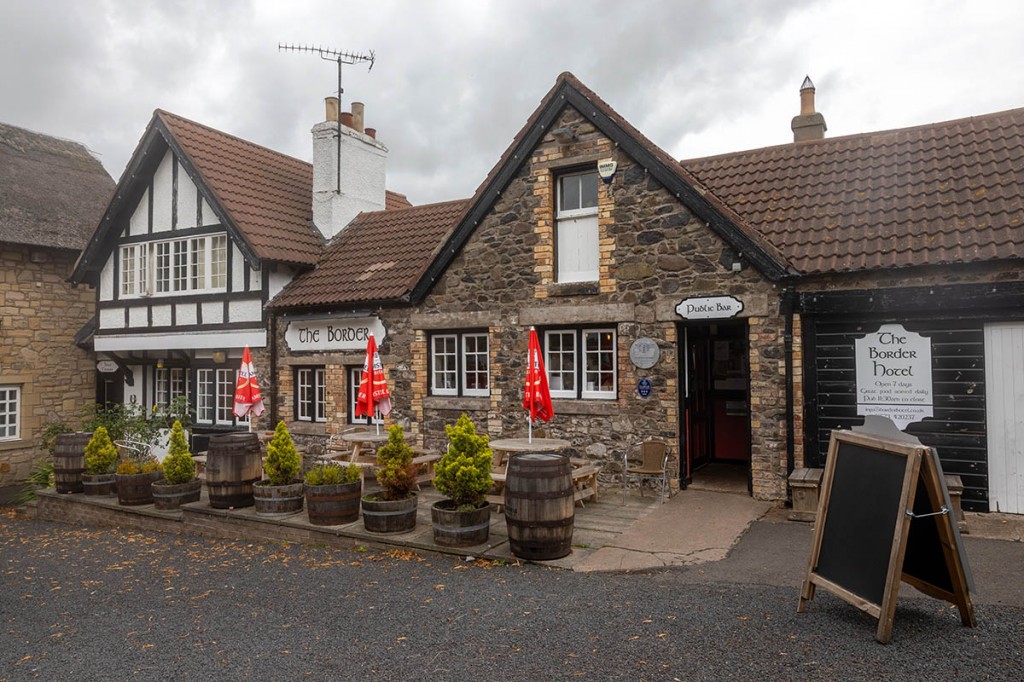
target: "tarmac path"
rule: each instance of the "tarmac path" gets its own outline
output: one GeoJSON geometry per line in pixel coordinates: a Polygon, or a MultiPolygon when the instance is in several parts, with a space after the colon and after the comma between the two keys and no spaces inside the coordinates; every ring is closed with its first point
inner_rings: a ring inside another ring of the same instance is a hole
{"type": "MultiPolygon", "coordinates": [[[[900,594],[892,645],[874,642],[875,621],[821,590],[805,614],[796,614],[805,527],[758,522],[723,562],[637,574],[581,574],[539,566],[466,561],[399,550],[389,552],[340,550],[312,546],[235,543],[155,533],[105,530],[0,516],[0,680],[297,680],[415,680],[590,679],[594,680],[833,679],[1020,679],[1024,663],[1024,598],[976,601],[977,629],[962,628],[955,610],[939,601],[900,594]],[[799,574],[780,576],[778,571],[795,563],[799,574]],[[798,548],[788,552],[784,539],[790,534],[798,548]]],[[[992,560],[997,566],[1024,559],[1021,543],[997,543],[992,560]]]]}

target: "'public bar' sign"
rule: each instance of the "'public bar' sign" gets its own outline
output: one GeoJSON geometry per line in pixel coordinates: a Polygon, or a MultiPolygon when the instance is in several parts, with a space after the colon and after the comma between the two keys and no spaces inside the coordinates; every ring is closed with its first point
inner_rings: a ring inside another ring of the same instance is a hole
{"type": "Polygon", "coordinates": [[[369,335],[373,333],[378,345],[385,339],[386,331],[383,324],[378,317],[350,318],[339,317],[290,321],[284,336],[290,351],[296,352],[309,351],[339,351],[360,350],[365,351],[369,335]]]}

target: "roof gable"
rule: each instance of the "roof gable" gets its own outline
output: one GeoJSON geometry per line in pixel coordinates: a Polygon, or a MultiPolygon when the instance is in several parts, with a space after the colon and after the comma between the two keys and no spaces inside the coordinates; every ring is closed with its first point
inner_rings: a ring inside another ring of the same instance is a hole
{"type": "Polygon", "coordinates": [[[413,290],[412,301],[419,301],[424,297],[492,207],[500,194],[514,177],[566,106],[573,106],[602,133],[611,139],[700,218],[716,233],[740,253],[769,279],[778,280],[791,272],[781,254],[735,213],[698,183],[676,160],[652,143],[570,73],[560,74],[556,82],[475,193],[463,217],[413,290]]]}
{"type": "Polygon", "coordinates": [[[0,242],[4,242],[78,251],[84,248],[114,187],[114,182],[96,158],[81,144],[0,123],[0,242]]]}

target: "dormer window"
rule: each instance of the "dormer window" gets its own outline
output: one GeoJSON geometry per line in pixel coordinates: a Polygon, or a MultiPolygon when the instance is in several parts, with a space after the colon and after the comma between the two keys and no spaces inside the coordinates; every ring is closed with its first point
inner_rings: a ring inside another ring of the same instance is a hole
{"type": "Polygon", "coordinates": [[[127,245],[120,248],[120,291],[123,298],[181,293],[224,292],[227,284],[227,237],[223,234],[127,245]]]}
{"type": "Polygon", "coordinates": [[[561,175],[557,181],[556,242],[557,264],[557,279],[558,283],[577,282],[594,282],[599,280],[598,235],[598,176],[596,170],[561,175]]]}

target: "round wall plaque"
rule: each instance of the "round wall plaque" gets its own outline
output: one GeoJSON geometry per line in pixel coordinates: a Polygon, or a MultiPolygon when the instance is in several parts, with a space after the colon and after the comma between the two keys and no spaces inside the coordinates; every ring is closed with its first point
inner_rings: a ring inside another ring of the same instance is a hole
{"type": "Polygon", "coordinates": [[[660,357],[660,350],[657,344],[653,339],[645,337],[636,339],[631,345],[629,353],[631,362],[637,367],[644,369],[648,369],[654,366],[658,361],[660,357]]]}

